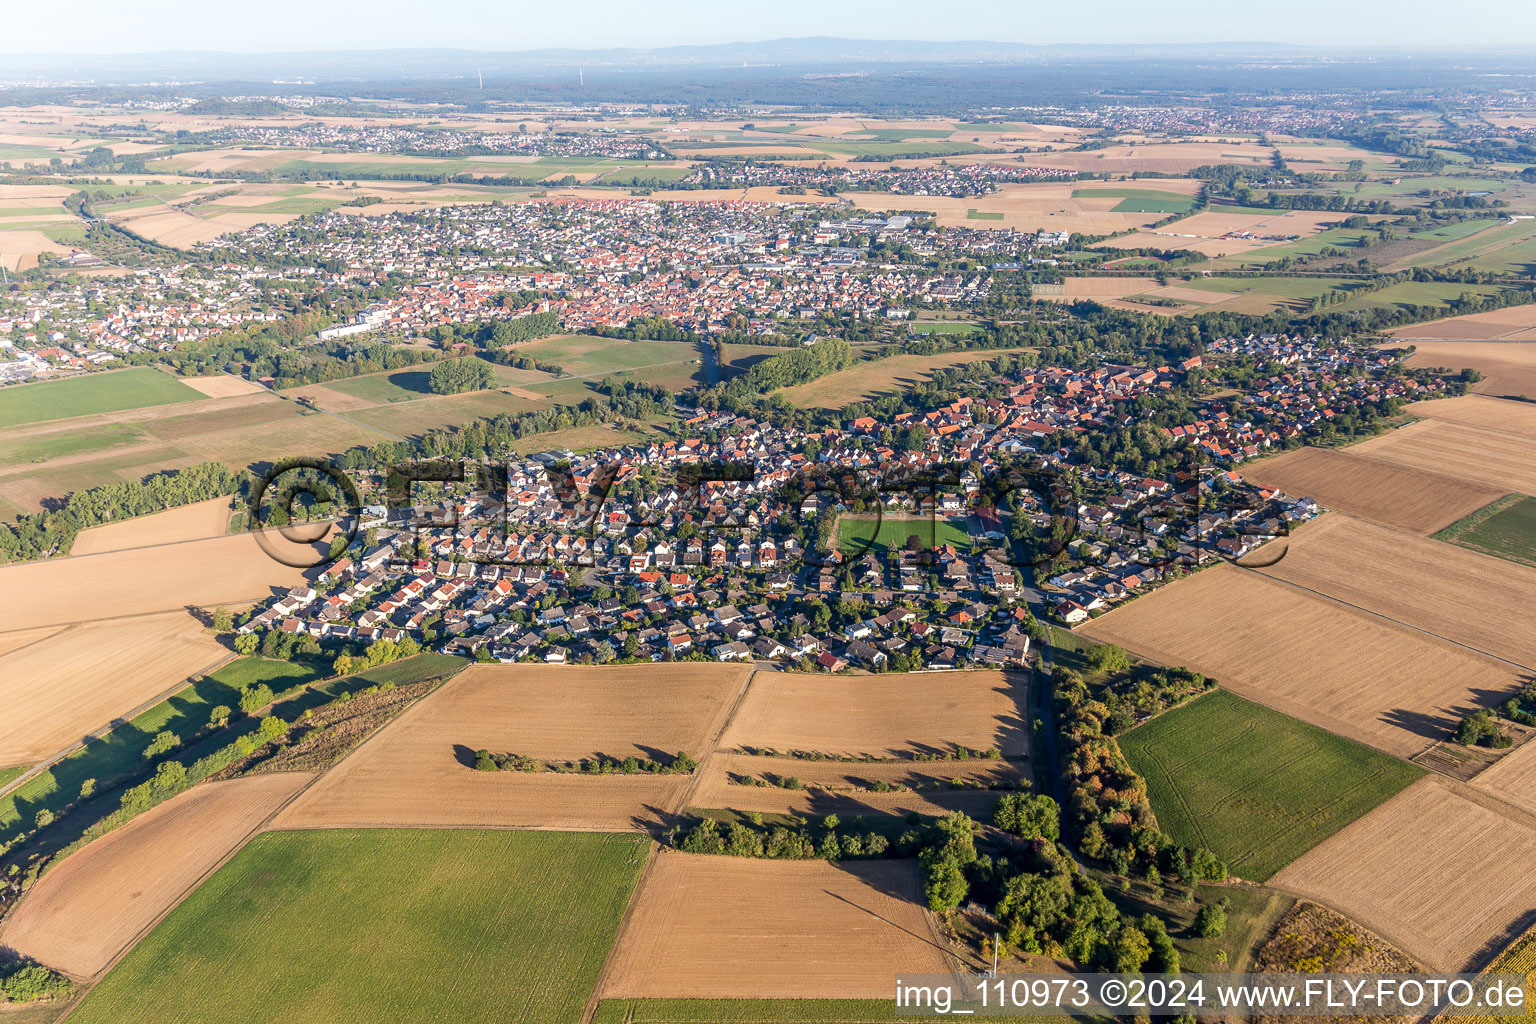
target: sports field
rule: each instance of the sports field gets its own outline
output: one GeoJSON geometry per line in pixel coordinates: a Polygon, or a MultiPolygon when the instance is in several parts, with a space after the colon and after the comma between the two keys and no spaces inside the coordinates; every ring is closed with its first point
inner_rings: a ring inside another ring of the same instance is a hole
{"type": "Polygon", "coordinates": [[[964,524],[948,518],[910,517],[906,518],[884,517],[879,519],[844,517],[838,524],[838,546],[845,554],[860,555],[870,551],[880,558],[907,548],[911,537],[916,537],[919,544],[925,547],[951,545],[961,550],[970,550],[970,539],[964,524]]]}
{"type": "Polygon", "coordinates": [[[520,1020],[567,1024],[579,1021],[646,858],[647,841],[639,837],[469,830],[328,830],[265,834],[254,841],[172,913],[107,976],[71,1018],[79,1024],[133,1020],[223,1022],[282,1020],[289,1024],[368,1024],[395,1020],[477,1022],[520,1020]]]}
{"type": "Polygon", "coordinates": [[[118,371],[90,374],[63,380],[0,388],[0,427],[12,427],[24,424],[91,414],[202,400],[206,396],[169,375],[147,367],[139,367],[118,371]]]}
{"type": "Polygon", "coordinates": [[[1149,798],[1164,830],[1186,846],[1211,848],[1239,877],[1263,881],[1311,848],[1400,791],[1424,773],[1416,767],[1219,689],[1158,717],[1119,738],[1129,763],[1147,780],[1149,798]]]}

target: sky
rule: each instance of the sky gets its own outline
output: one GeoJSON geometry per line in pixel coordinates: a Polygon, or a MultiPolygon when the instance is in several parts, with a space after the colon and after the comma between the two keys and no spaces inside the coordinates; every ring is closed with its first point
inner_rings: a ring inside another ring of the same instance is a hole
{"type": "Polygon", "coordinates": [[[971,40],[1036,43],[1154,43],[1256,41],[1353,46],[1510,46],[1536,43],[1536,4],[1528,0],[1289,0],[1281,4],[1192,2],[1181,0],[775,0],[759,3],[742,0],[583,0],[579,3],[472,0],[427,5],[419,0],[370,0],[366,4],[328,0],[257,0],[240,4],[197,0],[76,0],[66,5],[9,0],[0,16],[0,53],[121,53],[172,50],[259,52],[430,47],[501,50],[637,47],[734,42],[817,35],[867,39],[971,40]]]}

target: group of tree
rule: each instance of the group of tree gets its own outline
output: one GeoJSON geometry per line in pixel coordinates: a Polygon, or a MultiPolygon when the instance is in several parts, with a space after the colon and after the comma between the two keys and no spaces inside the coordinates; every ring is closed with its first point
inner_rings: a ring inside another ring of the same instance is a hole
{"type": "Polygon", "coordinates": [[[444,360],[433,365],[429,375],[429,388],[434,394],[448,395],[488,389],[495,383],[495,374],[490,364],[478,358],[472,356],[463,358],[444,360]]]}

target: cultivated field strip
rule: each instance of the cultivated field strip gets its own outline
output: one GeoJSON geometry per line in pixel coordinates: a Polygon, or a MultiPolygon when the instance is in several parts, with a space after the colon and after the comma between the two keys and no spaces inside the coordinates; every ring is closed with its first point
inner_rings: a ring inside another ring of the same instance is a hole
{"type": "Polygon", "coordinates": [[[1275,488],[1295,497],[1311,497],[1328,508],[1420,534],[1432,533],[1505,495],[1503,489],[1367,458],[1354,449],[1346,451],[1305,447],[1243,466],[1244,479],[1275,488]]]}
{"type": "Polygon", "coordinates": [[[659,850],[636,904],[614,950],[600,994],[601,998],[640,997],[829,998],[888,997],[892,976],[898,972],[946,973],[953,963],[936,938],[922,903],[916,862],[909,861],[777,861],[690,854],[659,850]]]}
{"type": "Polygon", "coordinates": [[[314,777],[305,773],[285,773],[199,785],[146,812],[120,828],[82,847],[50,870],[28,893],[0,932],[0,943],[78,979],[90,978],[105,970],[133,941],[156,922],[229,855],[282,804],[314,777]]]}
{"type": "Polygon", "coordinates": [[[1437,971],[1476,969],[1532,920],[1536,899],[1536,820],[1450,780],[1431,776],[1412,786],[1296,861],[1272,879],[1273,885],[1332,906],[1371,929],[1437,971]]]}
{"type": "Polygon", "coordinates": [[[1156,663],[1187,666],[1212,677],[1233,692],[1320,727],[1403,757],[1411,757],[1444,738],[1464,715],[1507,695],[1517,676],[1509,666],[1251,571],[1223,564],[1154,592],[1086,624],[1080,631],[1097,640],[1116,643],[1156,663]]]}
{"type": "Polygon", "coordinates": [[[1536,493],[1536,442],[1530,437],[1438,419],[1417,422],[1364,442],[1352,448],[1351,453],[1417,469],[1421,469],[1483,485],[1526,494],[1536,493]]]}

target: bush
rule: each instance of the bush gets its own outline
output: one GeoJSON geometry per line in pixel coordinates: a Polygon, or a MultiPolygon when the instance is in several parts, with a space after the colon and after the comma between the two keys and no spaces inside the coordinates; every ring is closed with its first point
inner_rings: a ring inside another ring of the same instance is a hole
{"type": "Polygon", "coordinates": [[[271,703],[275,697],[271,687],[264,683],[243,687],[239,699],[239,705],[242,712],[250,713],[271,703]]]}
{"type": "Polygon", "coordinates": [[[162,730],[156,734],[152,741],[146,748],[143,755],[146,760],[150,760],[175,748],[180,742],[179,737],[174,733],[168,730],[162,730]]]}
{"type": "Polygon", "coordinates": [[[1059,838],[1059,810],[1053,798],[1043,794],[1032,796],[1021,793],[1008,793],[999,799],[994,810],[994,824],[1005,831],[1024,839],[1043,839],[1054,842],[1059,838]]]}
{"type": "Polygon", "coordinates": [[[1202,938],[1215,938],[1223,936],[1226,925],[1226,904],[1223,900],[1221,903],[1209,904],[1202,907],[1198,913],[1195,922],[1195,931],[1202,938]]]}
{"type": "Polygon", "coordinates": [[[0,983],[0,991],[8,999],[19,1004],[47,998],[58,998],[69,994],[74,988],[68,979],[41,965],[29,964],[14,971],[0,983]]]}

